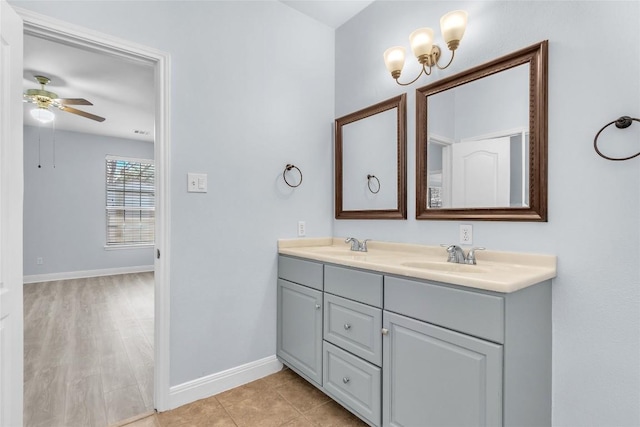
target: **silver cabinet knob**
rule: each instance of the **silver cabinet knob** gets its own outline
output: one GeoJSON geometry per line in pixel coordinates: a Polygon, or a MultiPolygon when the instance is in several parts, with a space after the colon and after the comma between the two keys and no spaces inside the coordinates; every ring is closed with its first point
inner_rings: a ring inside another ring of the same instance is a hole
{"type": "Polygon", "coordinates": [[[315,304],[315,308],[318,309],[322,308],[321,307],[321,305],[319,304],[315,304]]]}
{"type": "Polygon", "coordinates": [[[351,325],[347,323],[344,324],[344,329],[347,330],[349,330],[351,327],[351,325]]]}
{"type": "Polygon", "coordinates": [[[389,331],[388,329],[384,328],[383,327],[381,331],[382,335],[386,335],[384,336],[388,335],[389,331]]]}
{"type": "Polygon", "coordinates": [[[346,384],[350,382],[350,378],[346,377],[343,377],[343,383],[346,384]]]}

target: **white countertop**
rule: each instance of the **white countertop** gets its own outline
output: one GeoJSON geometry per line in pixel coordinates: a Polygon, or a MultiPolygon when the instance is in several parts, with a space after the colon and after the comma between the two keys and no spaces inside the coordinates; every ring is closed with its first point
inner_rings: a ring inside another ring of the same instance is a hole
{"type": "Polygon", "coordinates": [[[329,238],[289,239],[278,240],[278,252],[282,254],[402,276],[430,280],[503,293],[513,292],[546,280],[556,277],[557,257],[550,255],[505,252],[486,250],[476,252],[477,265],[468,265],[447,263],[447,253],[445,247],[373,241],[368,241],[368,252],[350,251],[350,244],[344,243],[344,238],[329,238]]]}

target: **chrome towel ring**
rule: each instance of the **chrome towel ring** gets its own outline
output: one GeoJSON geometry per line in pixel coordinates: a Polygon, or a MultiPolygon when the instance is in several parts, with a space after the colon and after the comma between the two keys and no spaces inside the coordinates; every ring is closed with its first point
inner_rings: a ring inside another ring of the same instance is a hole
{"type": "Polygon", "coordinates": [[[599,136],[604,130],[606,128],[614,123],[617,128],[622,129],[628,128],[634,120],[640,122],[640,119],[636,118],[632,118],[628,116],[622,116],[616,120],[612,121],[601,128],[596,135],[594,139],[594,148],[597,154],[604,158],[608,160],[615,161],[622,161],[631,159],[636,157],[640,155],[640,152],[633,155],[627,157],[619,158],[610,157],[605,155],[599,150],[597,145],[599,136]]]}

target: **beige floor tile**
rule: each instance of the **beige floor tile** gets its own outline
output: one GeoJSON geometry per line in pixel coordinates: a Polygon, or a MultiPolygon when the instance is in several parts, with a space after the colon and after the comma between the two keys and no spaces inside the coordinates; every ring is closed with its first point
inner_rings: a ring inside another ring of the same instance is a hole
{"type": "Polygon", "coordinates": [[[201,426],[230,427],[237,426],[232,419],[214,396],[210,398],[201,400],[175,409],[171,411],[163,412],[158,414],[158,419],[161,427],[201,426]]]}
{"type": "Polygon", "coordinates": [[[287,382],[300,377],[294,371],[290,369],[285,367],[284,369],[276,373],[263,378],[260,381],[264,383],[268,387],[277,387],[287,382]]]}
{"type": "Polygon", "coordinates": [[[304,413],[329,401],[329,397],[318,389],[305,380],[300,377],[294,379],[279,386],[275,389],[278,393],[296,408],[299,412],[304,413]]]}
{"type": "Polygon", "coordinates": [[[300,413],[290,404],[278,394],[268,389],[263,392],[247,400],[242,401],[225,408],[236,424],[240,427],[252,427],[256,426],[267,427],[276,427],[299,417],[300,413]]]}
{"type": "Polygon", "coordinates": [[[368,426],[365,423],[334,401],[330,401],[330,402],[313,409],[305,414],[305,417],[318,426],[325,427],[351,427],[368,426]]]}
{"type": "Polygon", "coordinates": [[[217,399],[225,408],[243,401],[251,399],[269,389],[267,384],[261,380],[259,380],[235,388],[219,394],[215,396],[217,399]]]}
{"type": "Polygon", "coordinates": [[[301,416],[285,424],[283,424],[283,427],[315,427],[315,424],[313,423],[309,420],[303,415],[301,415],[301,416]]]}

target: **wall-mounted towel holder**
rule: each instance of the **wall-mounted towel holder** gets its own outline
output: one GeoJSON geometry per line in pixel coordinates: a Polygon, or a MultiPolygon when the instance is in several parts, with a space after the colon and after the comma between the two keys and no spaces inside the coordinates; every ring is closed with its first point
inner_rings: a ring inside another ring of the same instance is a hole
{"type": "Polygon", "coordinates": [[[370,174],[368,174],[367,177],[368,182],[367,183],[368,187],[371,192],[371,193],[376,194],[380,191],[380,187],[381,187],[379,179],[374,175],[370,174]],[[372,189],[371,184],[372,179],[376,179],[375,180],[377,183],[377,190],[375,191],[372,189]]]}
{"type": "Polygon", "coordinates": [[[597,145],[599,136],[604,130],[604,129],[613,124],[619,129],[623,129],[627,128],[631,125],[634,120],[640,122],[640,119],[636,118],[632,118],[628,116],[622,116],[616,120],[612,121],[601,128],[596,135],[594,139],[594,148],[597,154],[604,158],[608,160],[615,161],[622,161],[631,159],[636,157],[640,155],[640,152],[637,153],[628,157],[616,158],[605,155],[599,150],[597,145]]]}
{"type": "Polygon", "coordinates": [[[292,164],[287,164],[282,174],[284,180],[287,185],[293,188],[298,187],[302,183],[303,177],[301,170],[299,168],[292,164]],[[291,169],[296,169],[298,172],[300,176],[300,180],[299,181],[296,185],[292,185],[287,179],[286,174],[287,172],[293,170],[291,169]]]}

